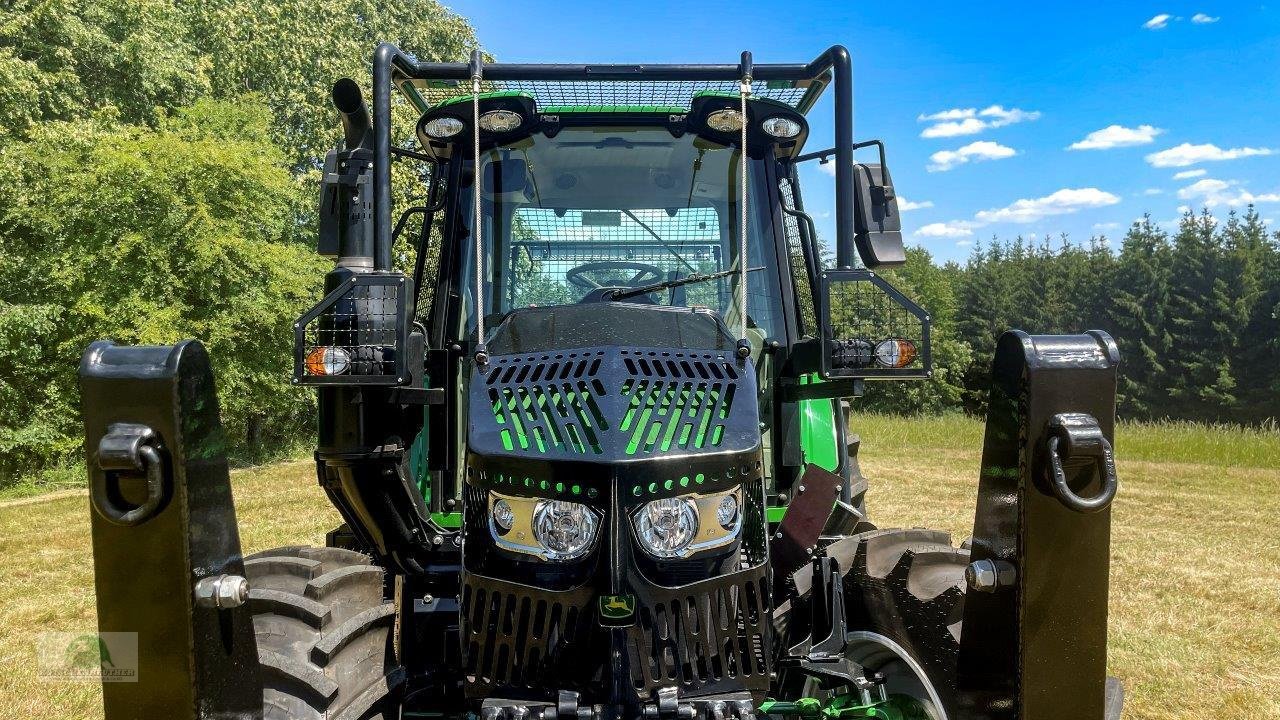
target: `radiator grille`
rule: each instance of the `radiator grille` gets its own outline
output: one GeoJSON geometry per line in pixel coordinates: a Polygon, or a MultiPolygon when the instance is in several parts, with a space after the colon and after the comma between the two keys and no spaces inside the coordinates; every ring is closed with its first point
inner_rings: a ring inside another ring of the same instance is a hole
{"type": "Polygon", "coordinates": [[[691,692],[722,683],[730,683],[752,690],[767,690],[769,677],[767,622],[770,614],[770,595],[763,568],[758,573],[735,574],[729,578],[714,579],[676,590],[659,590],[650,602],[642,598],[636,625],[630,629],[631,681],[638,692],[674,685],[691,692]]]}
{"type": "Polygon", "coordinates": [[[460,610],[463,638],[464,671],[468,679],[467,690],[470,695],[481,696],[496,688],[524,688],[534,690],[546,687],[583,690],[589,678],[574,663],[589,655],[592,636],[591,589],[559,593],[539,591],[517,584],[469,574],[463,586],[460,610]]]}

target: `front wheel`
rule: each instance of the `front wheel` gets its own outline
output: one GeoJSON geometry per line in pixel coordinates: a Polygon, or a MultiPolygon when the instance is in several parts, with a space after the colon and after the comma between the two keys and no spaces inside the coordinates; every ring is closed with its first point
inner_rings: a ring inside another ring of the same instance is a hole
{"type": "Polygon", "coordinates": [[[390,720],[398,717],[399,696],[404,682],[404,672],[397,662],[394,647],[395,604],[384,599],[384,571],[363,554],[339,548],[283,547],[248,556],[244,562],[250,586],[250,601],[264,687],[263,720],[390,720]]]}
{"type": "MultiPolygon", "coordinates": [[[[852,555],[838,560],[847,571],[844,582],[848,634],[846,656],[871,674],[883,677],[884,691],[903,717],[927,720],[946,720],[957,716],[956,673],[964,605],[965,571],[969,561],[969,551],[951,546],[950,536],[943,532],[920,529],[888,529],[864,533],[840,549],[852,555]]],[[[817,693],[817,688],[811,685],[806,691],[817,693]]]]}

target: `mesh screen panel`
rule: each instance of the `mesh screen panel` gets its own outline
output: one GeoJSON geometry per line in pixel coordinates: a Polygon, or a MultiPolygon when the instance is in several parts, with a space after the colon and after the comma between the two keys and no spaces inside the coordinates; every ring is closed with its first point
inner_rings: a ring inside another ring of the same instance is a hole
{"type": "MultiPolygon", "coordinates": [[[[576,303],[594,287],[628,287],[659,282],[696,273],[709,273],[727,269],[722,248],[719,217],[713,207],[680,208],[672,218],[664,211],[569,211],[559,215],[552,209],[522,207],[515,212],[515,238],[509,259],[508,307],[576,303]]],[[[720,310],[728,306],[730,277],[722,280],[693,284],[674,291],[680,305],[701,305],[720,310]]],[[[672,290],[652,295],[660,303],[669,304],[672,290]]]]}
{"type": "Polygon", "coordinates": [[[399,350],[403,341],[402,298],[405,288],[404,277],[397,274],[384,276],[366,275],[355,279],[334,291],[298,321],[295,340],[297,359],[294,375],[304,382],[358,383],[363,382],[398,382],[405,372],[399,350]],[[318,366],[326,361],[339,370],[336,374],[326,375],[318,366]]]}
{"type": "Polygon", "coordinates": [[[875,375],[920,374],[928,371],[928,323],[924,311],[889,286],[887,282],[867,271],[848,271],[828,280],[828,314],[831,334],[827,342],[834,342],[835,348],[832,364],[843,374],[871,376],[875,375]],[[892,368],[877,362],[875,349],[883,340],[902,339],[910,342],[910,360],[900,367],[892,368]]]}
{"type": "MultiPolygon", "coordinates": [[[[737,81],[484,81],[483,92],[522,92],[532,97],[542,112],[558,107],[589,106],[596,108],[612,106],[643,106],[669,108],[675,111],[687,111],[695,94],[701,92],[726,93],[736,96],[739,90],[737,81]]],[[[753,97],[770,99],[798,107],[812,84],[808,81],[755,81],[752,87],[753,97]]],[[[470,96],[470,82],[448,81],[433,81],[429,86],[417,88],[424,99],[433,106],[447,100],[470,96]]]]}

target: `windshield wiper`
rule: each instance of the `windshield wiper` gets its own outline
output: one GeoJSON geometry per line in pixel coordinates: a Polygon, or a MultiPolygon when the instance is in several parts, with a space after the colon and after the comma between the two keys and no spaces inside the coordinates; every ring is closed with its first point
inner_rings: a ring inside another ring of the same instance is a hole
{"type": "Polygon", "coordinates": [[[621,212],[635,222],[649,234],[657,240],[674,255],[677,260],[696,274],[696,268],[692,265],[663,238],[648,225],[642,221],[629,209],[623,209],[621,212]]]}
{"type": "MultiPolygon", "coordinates": [[[[708,274],[702,274],[696,273],[680,278],[630,289],[616,291],[608,297],[614,300],[621,300],[666,289],[718,279],[740,273],[736,268],[708,274]]],[[[746,272],[752,272],[764,270],[763,265],[752,268],[748,268],[746,272]]]]}

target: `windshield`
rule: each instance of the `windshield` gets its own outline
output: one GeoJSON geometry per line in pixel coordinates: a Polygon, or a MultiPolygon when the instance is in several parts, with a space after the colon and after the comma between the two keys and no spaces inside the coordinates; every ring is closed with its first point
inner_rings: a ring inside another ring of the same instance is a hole
{"type": "MultiPolygon", "coordinates": [[[[736,335],[739,327],[738,298],[740,278],[737,273],[687,282],[691,277],[738,269],[738,224],[739,152],[686,134],[677,138],[662,127],[569,127],[550,137],[538,134],[482,155],[482,200],[486,314],[490,328],[499,315],[516,308],[569,304],[600,299],[613,291],[667,284],[674,285],[627,297],[628,302],[709,308],[718,312],[736,335]]],[[[771,226],[761,227],[770,216],[756,208],[766,197],[761,160],[749,162],[753,200],[748,226],[748,268],[754,268],[747,281],[748,323],[755,341],[783,334],[778,271],[771,226]]],[[[464,176],[458,190],[455,240],[464,249],[455,286],[463,301],[457,336],[465,338],[474,334],[474,262],[470,237],[472,187],[464,176]]]]}

